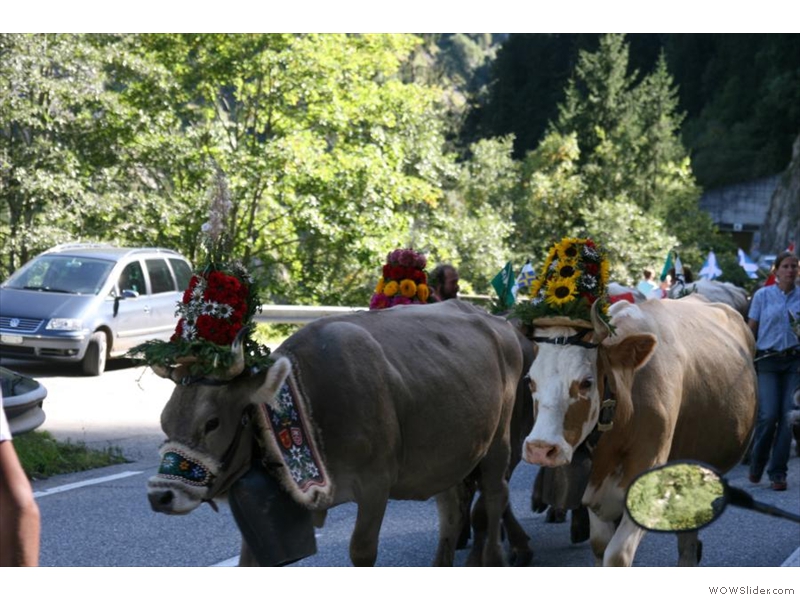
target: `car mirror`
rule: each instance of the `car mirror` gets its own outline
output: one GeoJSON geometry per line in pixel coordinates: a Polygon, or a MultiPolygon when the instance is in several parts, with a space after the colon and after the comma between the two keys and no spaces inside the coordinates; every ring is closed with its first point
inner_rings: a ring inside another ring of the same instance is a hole
{"type": "Polygon", "coordinates": [[[124,289],[121,293],[121,298],[125,299],[126,298],[135,298],[139,297],[140,294],[136,291],[131,289],[124,289]]]}
{"type": "Polygon", "coordinates": [[[636,524],[645,529],[658,532],[679,532],[695,530],[710,524],[721,515],[728,502],[726,484],[719,474],[708,466],[694,463],[684,462],[654,468],[637,477],[629,487],[626,497],[626,508],[630,517],[636,524]]]}

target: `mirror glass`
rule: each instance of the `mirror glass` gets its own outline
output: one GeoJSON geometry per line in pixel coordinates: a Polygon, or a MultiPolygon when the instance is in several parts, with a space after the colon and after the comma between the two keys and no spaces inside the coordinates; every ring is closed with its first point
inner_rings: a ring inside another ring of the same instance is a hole
{"type": "Polygon", "coordinates": [[[721,515],[726,505],[725,486],[719,475],[709,467],[692,463],[677,463],[655,468],[639,476],[630,486],[626,498],[626,507],[630,516],[639,526],[652,531],[675,532],[694,530],[709,524],[721,515]]]}

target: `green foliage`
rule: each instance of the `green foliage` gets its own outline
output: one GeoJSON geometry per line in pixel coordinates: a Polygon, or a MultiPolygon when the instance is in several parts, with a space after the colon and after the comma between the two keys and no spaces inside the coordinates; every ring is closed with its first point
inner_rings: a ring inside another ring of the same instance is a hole
{"type": "MultiPolygon", "coordinates": [[[[529,49],[539,58],[525,66],[533,88],[486,87],[498,39],[490,34],[362,35],[316,34],[156,34],[34,35],[2,34],[0,42],[0,276],[52,244],[76,239],[174,247],[199,264],[204,258],[201,229],[208,218],[208,193],[218,172],[224,173],[234,204],[228,233],[234,251],[261,285],[266,303],[367,304],[386,252],[409,244],[428,255],[430,264],[447,261],[459,267],[464,289],[488,294],[491,279],[509,259],[518,269],[528,257],[536,261],[555,238],[586,233],[600,237],[612,253],[612,276],[629,283],[642,266],[659,266],[668,247],[677,246],[686,259],[702,261],[704,249],[723,247],[696,201],[699,194],[688,158],[678,136],[682,122],[677,90],[667,69],[671,57],[656,59],[663,39],[615,36],[512,36],[498,56],[498,72],[511,76],[519,62],[512,50],[529,49]],[[466,119],[466,108],[488,93],[501,105],[494,115],[507,133],[515,122],[532,122],[544,135],[480,136],[486,127],[458,140],[455,129],[466,119]],[[643,75],[631,66],[629,43],[648,49],[654,67],[643,75]]],[[[775,97],[785,97],[787,86],[776,86],[775,97]]]]}
{"type": "Polygon", "coordinates": [[[129,462],[122,454],[121,449],[115,446],[101,450],[91,449],[84,443],[59,442],[49,433],[45,431],[34,431],[14,437],[14,447],[24,470],[28,477],[32,479],[46,478],[54,475],[77,472],[118,464],[129,462]]]}

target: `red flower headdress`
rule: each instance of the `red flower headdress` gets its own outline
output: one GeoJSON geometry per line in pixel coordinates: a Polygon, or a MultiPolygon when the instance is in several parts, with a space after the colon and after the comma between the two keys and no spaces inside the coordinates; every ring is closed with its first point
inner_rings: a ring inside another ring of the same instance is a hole
{"type": "Polygon", "coordinates": [[[425,269],[427,261],[424,255],[410,249],[397,249],[388,253],[385,264],[382,269],[382,276],[379,280],[369,306],[371,310],[387,308],[398,305],[411,304],[423,304],[427,302],[430,293],[427,284],[427,275],[425,269]]]}
{"type": "Polygon", "coordinates": [[[130,353],[155,369],[172,369],[177,365],[183,365],[189,375],[211,377],[228,372],[238,356],[231,350],[237,341],[243,345],[244,367],[253,372],[268,367],[271,363],[269,348],[255,342],[250,335],[255,331],[254,314],[262,308],[257,286],[243,265],[236,261],[225,261],[224,257],[229,253],[229,244],[225,234],[226,217],[232,206],[224,179],[219,174],[211,201],[209,221],[203,226],[208,254],[208,262],[202,270],[192,276],[176,311],[179,321],[169,342],[151,341],[134,348],[130,353]]]}

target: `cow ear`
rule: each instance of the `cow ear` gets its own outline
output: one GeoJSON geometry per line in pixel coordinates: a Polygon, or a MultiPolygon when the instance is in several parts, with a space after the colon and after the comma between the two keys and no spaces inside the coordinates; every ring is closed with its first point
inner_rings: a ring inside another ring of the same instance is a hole
{"type": "Polygon", "coordinates": [[[281,387],[291,371],[291,362],[285,357],[280,357],[267,371],[266,378],[259,394],[253,397],[253,403],[263,403],[265,397],[268,404],[272,405],[277,392],[281,387]]]}
{"type": "Polygon", "coordinates": [[[610,363],[613,367],[625,369],[637,370],[646,364],[652,355],[657,344],[657,338],[652,334],[635,334],[627,337],[618,343],[608,346],[604,346],[607,351],[610,363]]]}

